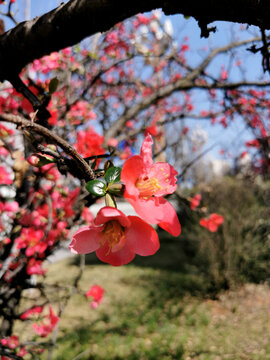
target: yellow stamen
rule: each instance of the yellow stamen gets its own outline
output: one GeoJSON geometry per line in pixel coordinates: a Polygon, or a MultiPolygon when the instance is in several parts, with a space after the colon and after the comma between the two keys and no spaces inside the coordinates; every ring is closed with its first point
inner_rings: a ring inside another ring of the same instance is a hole
{"type": "Polygon", "coordinates": [[[138,179],[136,183],[136,187],[138,188],[140,193],[140,197],[148,199],[146,198],[148,198],[154,195],[157,191],[162,189],[162,187],[159,183],[158,179],[154,177],[150,178],[147,177],[143,179],[138,179]]]}
{"type": "Polygon", "coordinates": [[[107,222],[103,231],[102,244],[103,245],[107,242],[109,248],[107,253],[106,256],[111,252],[115,252],[121,249],[122,249],[125,244],[125,230],[117,220],[112,220],[108,222],[107,222]]]}

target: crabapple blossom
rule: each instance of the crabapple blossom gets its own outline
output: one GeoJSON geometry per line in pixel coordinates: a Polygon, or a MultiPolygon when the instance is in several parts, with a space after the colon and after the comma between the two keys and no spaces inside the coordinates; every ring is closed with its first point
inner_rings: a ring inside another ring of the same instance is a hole
{"type": "Polygon", "coordinates": [[[53,311],[52,307],[50,305],[49,310],[49,314],[45,316],[45,318],[43,322],[39,324],[35,323],[33,324],[33,328],[36,333],[40,336],[42,337],[46,337],[52,332],[59,320],[59,318],[53,311]]]}
{"type": "Polygon", "coordinates": [[[174,236],[178,236],[181,232],[181,228],[175,209],[163,196],[174,192],[177,189],[176,180],[177,171],[169,164],[164,162],[153,163],[152,156],[152,145],[153,143],[151,135],[147,135],[141,147],[141,154],[133,156],[125,162],[121,175],[121,179],[125,185],[125,190],[124,197],[131,203],[138,215],[151,224],[157,224],[174,236]]]}
{"type": "Polygon", "coordinates": [[[191,200],[190,202],[190,206],[191,210],[195,210],[199,205],[201,200],[201,196],[200,194],[196,194],[191,200]]]}
{"type": "Polygon", "coordinates": [[[211,232],[216,232],[221,224],[224,222],[224,219],[222,215],[219,215],[215,213],[213,213],[208,217],[210,218],[204,218],[200,219],[200,225],[206,228],[211,232]]]}
{"type": "Polygon", "coordinates": [[[92,297],[93,299],[92,303],[91,301],[91,306],[93,309],[97,308],[100,303],[102,302],[104,293],[105,291],[103,288],[98,285],[94,285],[89,289],[91,290],[87,291],[85,295],[88,297],[92,297]]]}
{"type": "Polygon", "coordinates": [[[41,313],[43,310],[43,306],[35,306],[31,308],[24,312],[20,317],[20,319],[25,320],[29,318],[31,318],[32,315],[41,314],[41,313]]]}
{"type": "Polygon", "coordinates": [[[126,216],[119,209],[107,206],[100,209],[92,225],[84,227],[76,231],[69,247],[71,252],[79,254],[87,254],[95,251],[98,258],[102,261],[110,264],[114,266],[118,266],[126,264],[133,260],[136,254],[143,256],[153,255],[159,248],[159,241],[157,233],[152,227],[137,216],[126,216]]]}

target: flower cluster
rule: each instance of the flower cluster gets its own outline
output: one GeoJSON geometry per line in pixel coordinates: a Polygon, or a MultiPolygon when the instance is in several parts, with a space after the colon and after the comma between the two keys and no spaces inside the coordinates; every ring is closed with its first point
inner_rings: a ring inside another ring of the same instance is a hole
{"type": "Polygon", "coordinates": [[[223,216],[215,213],[212,213],[208,218],[204,218],[200,219],[200,225],[206,228],[211,232],[216,232],[221,224],[223,224],[224,220],[223,216]]]}
{"type": "Polygon", "coordinates": [[[40,323],[39,324],[35,323],[33,324],[33,328],[37,335],[41,336],[42,337],[46,337],[52,332],[59,320],[59,318],[54,312],[50,305],[49,310],[49,314],[45,316],[43,321],[40,323]]]}
{"type": "MultiPolygon", "coordinates": [[[[0,342],[4,349],[14,350],[16,351],[16,355],[21,358],[26,355],[27,351],[26,351],[25,347],[19,344],[19,339],[17,335],[14,335],[7,337],[0,340],[0,342]]],[[[1,356],[1,360],[8,360],[11,358],[8,356],[1,356]]]]}
{"type": "MultiPolygon", "coordinates": [[[[143,256],[153,255],[159,248],[159,241],[157,233],[150,224],[157,224],[162,228],[174,236],[178,236],[181,232],[181,228],[175,209],[162,195],[172,194],[176,189],[176,177],[177,173],[173,167],[166,163],[153,163],[152,156],[152,139],[150,135],[147,135],[143,143],[141,150],[141,154],[133,156],[125,162],[121,175],[121,180],[125,187],[124,196],[132,205],[139,216],[127,216],[113,206],[113,202],[108,206],[102,208],[99,212],[91,225],[81,228],[74,234],[73,239],[69,247],[73,253],[82,254],[90,253],[96,251],[96,255],[101,261],[116,266],[124,265],[132,261],[136,254],[143,256]]],[[[119,187],[112,185],[108,179],[108,187],[102,182],[94,182],[90,186],[90,190],[97,186],[99,194],[105,195],[107,190],[116,191],[119,187]]]]}

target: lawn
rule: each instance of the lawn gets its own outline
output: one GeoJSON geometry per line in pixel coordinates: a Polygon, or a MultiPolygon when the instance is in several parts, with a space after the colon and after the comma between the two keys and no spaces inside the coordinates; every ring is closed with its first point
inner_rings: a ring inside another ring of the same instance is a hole
{"type": "MultiPolygon", "coordinates": [[[[79,286],[84,293],[94,284],[100,284],[106,291],[103,303],[94,311],[89,305],[89,301],[79,294],[75,294],[64,311],[58,330],[57,346],[53,353],[53,360],[105,360],[184,359],[216,360],[227,359],[236,360],[240,359],[265,360],[270,359],[270,289],[265,285],[256,285],[248,284],[237,289],[222,293],[214,301],[207,296],[205,284],[206,280],[191,267],[184,266],[184,257],[177,249],[177,239],[163,241],[160,252],[152,257],[139,258],[129,265],[115,268],[98,262],[93,255],[87,257],[86,267],[79,286]]],[[[72,257],[48,266],[47,283],[54,282],[70,284],[78,272],[78,258],[72,257]]]]}

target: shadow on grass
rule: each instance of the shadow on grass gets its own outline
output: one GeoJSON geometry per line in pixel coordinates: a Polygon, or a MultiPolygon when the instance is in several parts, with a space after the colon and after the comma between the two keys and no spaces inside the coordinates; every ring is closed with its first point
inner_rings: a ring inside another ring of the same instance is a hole
{"type": "MultiPolygon", "coordinates": [[[[65,359],[71,349],[76,356],[79,352],[88,351],[91,352],[79,359],[93,360],[101,360],[105,359],[118,360],[123,359],[128,360],[161,359],[182,360],[184,352],[184,340],[175,337],[175,332],[178,325],[178,320],[185,310],[188,300],[184,300],[184,296],[205,296],[206,292],[205,279],[190,263],[190,257],[182,248],[187,248],[187,244],[183,244],[183,239],[166,237],[161,232],[161,248],[154,256],[146,257],[136,256],[135,260],[126,267],[133,267],[132,272],[123,272],[118,280],[124,296],[117,297],[117,301],[112,300],[111,305],[101,311],[99,319],[75,329],[64,331],[62,337],[57,342],[66,348],[56,360],[65,359]],[[131,296],[137,291],[143,290],[144,295],[140,298],[131,296]],[[136,268],[140,269],[137,276],[136,268]],[[120,352],[125,348],[125,354],[120,352]]],[[[86,265],[91,266],[105,265],[97,259],[96,254],[88,254],[86,258],[86,265]]],[[[69,259],[76,265],[80,262],[78,258],[69,259]]]]}

